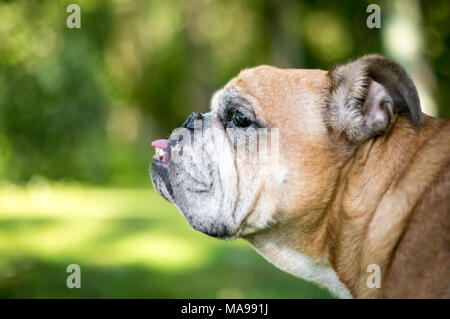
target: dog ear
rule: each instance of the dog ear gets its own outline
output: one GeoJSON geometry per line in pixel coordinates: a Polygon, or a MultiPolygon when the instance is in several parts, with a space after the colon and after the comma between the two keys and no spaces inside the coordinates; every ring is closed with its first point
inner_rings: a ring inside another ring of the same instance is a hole
{"type": "Polygon", "coordinates": [[[393,124],[393,114],[397,113],[407,117],[413,126],[420,126],[423,120],[418,93],[412,81],[406,72],[401,66],[389,59],[378,55],[368,55],[349,63],[336,67],[329,72],[331,83],[329,99],[325,113],[325,118],[328,125],[339,134],[343,133],[350,142],[359,142],[365,140],[375,135],[379,135],[387,132],[393,124]]]}

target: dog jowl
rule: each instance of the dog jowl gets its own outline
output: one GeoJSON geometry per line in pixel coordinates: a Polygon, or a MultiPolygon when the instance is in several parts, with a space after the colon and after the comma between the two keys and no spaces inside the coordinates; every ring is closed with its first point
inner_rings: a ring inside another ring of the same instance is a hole
{"type": "Polygon", "coordinates": [[[252,231],[244,221],[253,201],[248,201],[251,197],[236,201],[237,194],[230,190],[236,190],[238,182],[243,183],[246,189],[258,188],[258,176],[262,177],[269,168],[278,166],[279,137],[277,128],[269,128],[260,124],[256,125],[250,122],[249,117],[242,115],[244,111],[232,110],[228,120],[233,123],[233,127],[216,127],[222,123],[214,120],[211,113],[206,114],[192,113],[182,126],[171,135],[169,140],[157,140],[152,143],[156,152],[152,166],[152,179],[156,189],[163,197],[177,206],[189,222],[193,228],[211,236],[225,238],[233,238],[252,231]],[[235,158],[239,158],[238,164],[246,173],[243,180],[239,182],[235,167],[235,158]]]}
{"type": "Polygon", "coordinates": [[[389,59],[376,55],[369,55],[327,71],[299,69],[279,69],[267,65],[245,70],[213,95],[209,113],[203,114],[194,112],[168,139],[153,141],[156,152],[151,168],[152,181],[159,194],[176,206],[194,229],[215,237],[230,239],[240,237],[246,239],[266,258],[280,268],[295,275],[324,285],[338,297],[450,297],[450,258],[450,121],[429,116],[421,112],[419,97],[413,82],[402,67],[389,59]],[[382,283],[374,288],[366,284],[369,274],[365,271],[369,265],[379,265],[382,283]]]}

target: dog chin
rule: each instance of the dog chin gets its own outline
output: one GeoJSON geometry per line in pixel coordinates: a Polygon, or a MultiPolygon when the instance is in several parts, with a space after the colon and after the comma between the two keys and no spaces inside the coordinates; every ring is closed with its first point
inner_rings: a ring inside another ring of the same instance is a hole
{"type": "MultiPolygon", "coordinates": [[[[158,160],[154,159],[151,165],[151,178],[154,186],[157,191],[164,199],[177,206],[177,207],[189,223],[192,228],[207,235],[215,238],[228,240],[236,238],[230,231],[228,226],[224,222],[206,223],[197,216],[189,211],[188,207],[190,206],[185,196],[188,196],[183,192],[175,192],[170,181],[169,175],[170,173],[170,169],[168,164],[158,160]]],[[[199,212],[198,215],[202,215],[199,212]]]]}
{"type": "Polygon", "coordinates": [[[150,170],[151,172],[150,174],[154,187],[161,196],[168,201],[174,205],[173,194],[173,190],[169,180],[169,172],[167,163],[154,159],[152,162],[150,170]]]}

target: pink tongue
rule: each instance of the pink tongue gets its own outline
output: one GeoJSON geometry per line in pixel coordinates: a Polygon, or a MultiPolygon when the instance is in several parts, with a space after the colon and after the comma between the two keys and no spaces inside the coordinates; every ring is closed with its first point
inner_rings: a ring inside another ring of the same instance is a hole
{"type": "Polygon", "coordinates": [[[152,148],[153,147],[157,147],[164,150],[165,152],[167,149],[168,140],[164,139],[158,139],[160,140],[156,140],[151,143],[152,148]]]}

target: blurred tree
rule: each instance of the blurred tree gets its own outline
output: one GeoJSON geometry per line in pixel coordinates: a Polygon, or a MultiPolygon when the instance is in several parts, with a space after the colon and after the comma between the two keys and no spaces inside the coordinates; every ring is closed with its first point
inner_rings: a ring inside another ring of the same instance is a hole
{"type": "Polygon", "coordinates": [[[436,100],[438,115],[441,117],[450,117],[450,54],[449,50],[450,44],[450,25],[449,21],[450,11],[450,2],[445,0],[429,1],[422,0],[420,3],[423,14],[424,21],[422,28],[424,35],[425,44],[423,46],[424,53],[430,62],[436,82],[436,88],[433,96],[436,100]]]}
{"type": "Polygon", "coordinates": [[[425,57],[423,24],[422,19],[422,13],[418,1],[414,0],[399,0],[395,2],[387,2],[385,6],[384,25],[382,31],[385,49],[388,55],[393,59],[405,67],[416,85],[420,98],[422,111],[427,114],[436,116],[437,112],[434,99],[435,83],[435,79],[433,75],[428,61],[425,57]]]}
{"type": "MultiPolygon", "coordinates": [[[[449,2],[445,0],[429,1],[417,0],[414,7],[421,21],[400,10],[393,16],[391,2],[370,0],[341,2],[322,0],[288,1],[262,0],[239,1],[185,0],[78,0],[82,12],[81,29],[69,29],[64,25],[67,15],[65,8],[71,1],[0,1],[0,172],[5,179],[26,180],[37,174],[53,179],[70,178],[94,182],[104,182],[148,180],[145,173],[151,156],[148,140],[166,136],[193,111],[208,111],[210,98],[214,92],[242,69],[262,64],[284,67],[329,69],[338,63],[370,53],[394,55],[383,40],[390,20],[413,19],[408,27],[412,34],[420,34],[425,43],[419,47],[422,61],[429,66],[431,77],[436,79],[436,86],[428,90],[441,116],[450,116],[449,66],[449,2]],[[377,2],[381,8],[381,29],[370,29],[366,26],[367,6],[377,2]]],[[[430,84],[421,74],[418,80],[430,84]]]]}
{"type": "Polygon", "coordinates": [[[104,123],[107,101],[96,73],[99,69],[99,59],[108,38],[108,11],[107,3],[83,14],[83,26],[90,29],[89,34],[65,28],[64,15],[58,14],[57,20],[51,17],[57,12],[65,13],[65,7],[48,2],[42,6],[35,2],[22,2],[1,7],[3,15],[9,16],[7,23],[8,32],[0,61],[2,96],[0,100],[0,132],[2,144],[2,160],[4,177],[16,180],[27,180],[34,175],[42,175],[52,179],[69,178],[91,181],[102,181],[106,179],[107,173],[104,148],[104,123]],[[22,42],[17,45],[18,38],[22,42]],[[21,50],[27,51],[26,56],[21,50]]]}

